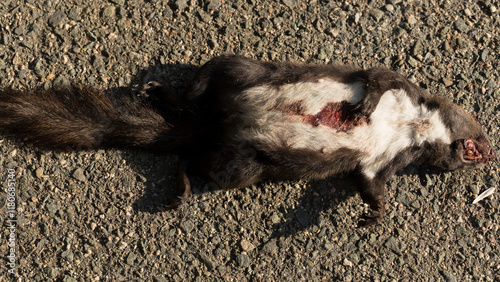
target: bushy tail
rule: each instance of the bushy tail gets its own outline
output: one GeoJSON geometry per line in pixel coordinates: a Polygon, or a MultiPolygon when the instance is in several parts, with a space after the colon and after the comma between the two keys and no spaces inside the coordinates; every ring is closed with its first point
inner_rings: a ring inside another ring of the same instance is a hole
{"type": "Polygon", "coordinates": [[[90,87],[78,86],[65,87],[67,88],[46,90],[40,89],[28,92],[8,89],[0,90],[0,134],[17,139],[43,149],[58,150],[75,150],[105,148],[113,148],[134,147],[168,152],[174,150],[185,141],[183,135],[176,133],[172,124],[169,124],[161,114],[156,112],[153,108],[133,99],[128,95],[111,95],[90,87]]]}

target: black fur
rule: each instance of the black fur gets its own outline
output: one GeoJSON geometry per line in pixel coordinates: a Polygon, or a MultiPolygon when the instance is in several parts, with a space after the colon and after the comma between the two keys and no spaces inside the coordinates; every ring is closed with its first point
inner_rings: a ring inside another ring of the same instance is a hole
{"type": "Polygon", "coordinates": [[[381,221],[385,211],[384,187],[388,178],[398,170],[417,160],[448,169],[480,167],[495,158],[495,153],[486,135],[474,119],[459,108],[442,98],[430,96],[424,91],[395,72],[380,68],[365,70],[350,66],[321,65],[311,66],[283,63],[260,62],[237,56],[228,55],[215,58],[200,68],[183,95],[178,95],[159,83],[152,82],[135,89],[140,99],[123,98],[120,93],[111,96],[92,88],[77,86],[47,91],[37,89],[31,93],[6,89],[0,91],[0,132],[44,149],[64,150],[69,149],[125,148],[129,147],[146,149],[151,151],[177,154],[180,160],[177,172],[177,186],[179,197],[170,201],[166,207],[174,208],[181,204],[191,193],[188,174],[202,174],[214,185],[224,188],[235,188],[247,186],[266,179],[325,178],[341,172],[352,172],[358,175],[360,193],[363,200],[370,205],[371,211],[361,219],[360,226],[370,226],[381,221]],[[286,84],[317,81],[324,78],[329,78],[342,83],[362,83],[366,95],[350,112],[353,121],[368,120],[376,108],[384,92],[393,89],[404,89],[414,104],[438,110],[454,141],[451,145],[438,142],[425,142],[422,146],[406,148],[372,177],[364,174],[360,159],[363,153],[349,148],[344,148],[331,152],[308,149],[293,149],[285,144],[279,147],[249,142],[234,137],[245,129],[245,123],[240,114],[247,110],[233,98],[247,89],[261,85],[279,88],[286,84]],[[484,157],[478,161],[464,160],[464,140],[471,140],[484,157]]]}

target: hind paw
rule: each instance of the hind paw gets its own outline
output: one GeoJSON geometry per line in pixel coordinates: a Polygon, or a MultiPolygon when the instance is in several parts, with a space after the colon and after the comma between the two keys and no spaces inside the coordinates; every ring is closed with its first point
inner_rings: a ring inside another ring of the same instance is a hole
{"type": "Polygon", "coordinates": [[[167,199],[165,206],[165,210],[173,210],[177,209],[183,204],[185,200],[178,197],[173,198],[167,199]]]}
{"type": "Polygon", "coordinates": [[[361,216],[360,220],[358,223],[358,227],[363,228],[365,228],[373,226],[379,223],[383,220],[383,214],[382,214],[378,211],[372,211],[368,213],[361,216]]]}

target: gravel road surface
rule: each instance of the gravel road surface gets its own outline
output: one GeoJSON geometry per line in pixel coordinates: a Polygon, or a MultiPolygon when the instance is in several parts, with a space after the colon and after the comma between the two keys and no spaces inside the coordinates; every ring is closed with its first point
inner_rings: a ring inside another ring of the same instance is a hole
{"type": "MultiPolygon", "coordinates": [[[[497,193],[475,205],[471,202],[485,189],[499,186],[499,166],[496,162],[479,171],[440,173],[426,167],[411,166],[392,177],[387,185],[387,214],[384,222],[370,229],[356,229],[357,219],[367,208],[356,193],[351,179],[342,176],[322,181],[267,182],[240,190],[224,191],[207,188],[201,178],[194,181],[195,195],[177,212],[159,212],[165,200],[175,194],[173,173],[177,158],[139,151],[119,150],[72,152],[66,153],[41,151],[12,140],[0,138],[0,180],[4,189],[0,196],[0,218],[2,225],[0,244],[0,276],[15,281],[293,281],[500,281],[499,198],[497,193]],[[12,169],[16,172],[16,229],[9,228],[7,188],[12,169]],[[15,234],[14,266],[8,240],[11,234],[15,234]]],[[[248,0],[1,0],[0,5],[0,86],[21,89],[57,86],[77,82],[104,89],[115,89],[156,79],[167,83],[180,92],[199,66],[216,55],[234,53],[265,60],[317,63],[346,63],[364,67],[385,66],[400,72],[433,94],[453,100],[475,115],[488,131],[497,150],[499,145],[500,95],[500,5],[499,1],[415,0],[408,1],[248,0]]]]}

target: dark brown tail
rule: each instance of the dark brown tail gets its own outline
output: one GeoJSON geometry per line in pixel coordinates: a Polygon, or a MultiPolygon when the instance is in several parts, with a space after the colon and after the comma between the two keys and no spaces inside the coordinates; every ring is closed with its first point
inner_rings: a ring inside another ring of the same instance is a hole
{"type": "Polygon", "coordinates": [[[117,95],[113,96],[93,88],[81,86],[72,86],[67,88],[46,90],[41,89],[29,92],[6,89],[0,90],[0,134],[17,139],[43,149],[58,150],[79,150],[103,148],[114,148],[133,147],[168,152],[174,150],[185,141],[182,134],[177,134],[171,124],[159,113],[152,107],[134,100],[128,95],[117,95]]]}

